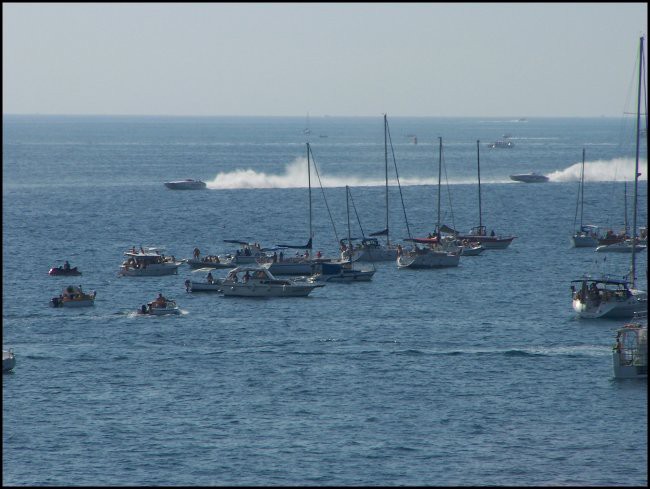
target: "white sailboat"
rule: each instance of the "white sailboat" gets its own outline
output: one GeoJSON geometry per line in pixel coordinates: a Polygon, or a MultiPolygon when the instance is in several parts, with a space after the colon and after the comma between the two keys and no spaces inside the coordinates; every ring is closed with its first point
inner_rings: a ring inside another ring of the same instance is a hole
{"type": "Polygon", "coordinates": [[[462,252],[462,248],[456,244],[456,240],[443,240],[440,232],[441,228],[440,223],[440,196],[442,153],[442,138],[439,138],[439,153],[438,206],[436,233],[438,235],[425,238],[413,238],[411,237],[407,240],[415,243],[413,249],[408,251],[400,250],[397,259],[397,264],[399,268],[435,268],[454,267],[458,266],[462,252]],[[420,248],[418,244],[424,245],[420,248]]]}
{"type": "Polygon", "coordinates": [[[508,247],[515,238],[515,236],[504,236],[496,235],[493,230],[488,236],[486,226],[483,225],[482,220],[481,192],[480,169],[480,141],[477,140],[477,158],[478,180],[478,193],[479,215],[479,225],[472,228],[468,234],[459,234],[458,239],[462,240],[466,239],[470,241],[477,241],[486,249],[504,249],[508,247]]]}
{"type": "Polygon", "coordinates": [[[574,230],[576,226],[578,210],[578,205],[580,212],[580,225],[578,229],[576,229],[571,239],[574,247],[594,247],[598,246],[598,240],[601,236],[600,235],[599,227],[594,225],[587,225],[583,224],[584,204],[584,181],[585,159],[585,150],[583,147],[582,154],[582,159],[581,176],[578,197],[578,202],[576,206],[576,211],[574,219],[574,230]]]}
{"type": "Polygon", "coordinates": [[[384,136],[385,170],[385,214],[386,218],[385,225],[385,229],[370,234],[368,238],[364,237],[359,245],[355,246],[350,255],[350,247],[342,251],[341,258],[346,259],[351,258],[352,261],[372,262],[391,261],[395,260],[397,256],[397,247],[390,242],[389,227],[389,197],[388,174],[388,143],[390,136],[386,113],[384,116],[384,136]],[[377,238],[379,236],[385,236],[386,240],[385,244],[380,243],[377,238]]]}
{"type": "MultiPolygon", "coordinates": [[[[594,278],[586,277],[571,282],[580,284],[579,290],[572,284],[572,306],[581,318],[631,318],[636,313],[647,310],[647,292],[635,288],[636,276],[636,246],[631,246],[631,265],[629,275],[629,280],[616,280],[609,277],[594,278]]],[[[643,36],[640,40],[638,89],[636,131],[636,148],[634,182],[632,237],[631,242],[636,244],[637,220],[637,197],[639,170],[640,128],[642,88],[645,89],[643,36]]]]}

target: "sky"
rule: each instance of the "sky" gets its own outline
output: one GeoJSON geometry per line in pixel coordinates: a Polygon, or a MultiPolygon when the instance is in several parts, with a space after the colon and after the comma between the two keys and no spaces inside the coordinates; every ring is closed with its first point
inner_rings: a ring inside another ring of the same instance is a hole
{"type": "Polygon", "coordinates": [[[647,3],[75,3],[7,3],[3,3],[3,114],[158,115],[205,116],[375,116],[388,112],[394,116],[485,117],[618,117],[634,108],[639,38],[647,35],[647,3]]]}

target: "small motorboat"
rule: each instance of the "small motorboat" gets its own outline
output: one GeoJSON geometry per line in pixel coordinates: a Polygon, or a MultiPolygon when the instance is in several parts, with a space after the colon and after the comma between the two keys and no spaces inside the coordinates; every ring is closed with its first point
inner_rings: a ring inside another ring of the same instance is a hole
{"type": "Polygon", "coordinates": [[[510,175],[510,179],[516,181],[527,183],[540,183],[547,182],[550,180],[547,176],[539,174],[535,172],[530,172],[532,173],[510,175]]]}
{"type": "Polygon", "coordinates": [[[207,187],[206,183],[202,181],[198,180],[188,179],[183,180],[166,182],[164,184],[167,188],[175,190],[197,190],[206,189],[207,187]]]}
{"type": "Polygon", "coordinates": [[[313,283],[318,282],[367,282],[371,280],[377,270],[373,269],[359,269],[354,267],[351,261],[340,262],[320,263],[316,265],[316,273],[309,278],[309,282],[313,283]]]}
{"type": "Polygon", "coordinates": [[[176,274],[178,273],[178,267],[182,265],[183,261],[177,261],[174,256],[166,256],[155,248],[141,248],[139,251],[134,248],[123,253],[127,258],[122,264],[118,273],[121,276],[158,276],[176,274]]]}
{"type": "Polygon", "coordinates": [[[207,275],[204,281],[199,281],[187,279],[185,281],[186,292],[206,291],[207,292],[222,292],[223,288],[223,279],[219,278],[216,279],[212,277],[213,268],[208,267],[195,270],[191,273],[203,273],[207,272],[207,275]]]}
{"type": "Polygon", "coordinates": [[[50,305],[53,307],[82,307],[93,306],[96,295],[96,290],[89,294],[83,292],[81,286],[77,286],[69,285],[63,289],[62,293],[58,296],[54,297],[50,300],[50,305]]]}
{"type": "Polygon", "coordinates": [[[152,315],[160,316],[161,315],[176,315],[180,314],[180,309],[174,299],[168,299],[159,294],[159,297],[155,300],[144,305],[144,303],[138,311],[139,314],[152,315]]]}
{"type": "Polygon", "coordinates": [[[53,267],[49,270],[48,274],[51,276],[78,276],[82,274],[77,267],[70,267],[69,263],[66,261],[64,265],[57,267],[53,267]]]}
{"type": "Polygon", "coordinates": [[[3,349],[3,372],[12,370],[15,366],[16,360],[15,361],[15,356],[12,349],[6,350],[3,349]]]}

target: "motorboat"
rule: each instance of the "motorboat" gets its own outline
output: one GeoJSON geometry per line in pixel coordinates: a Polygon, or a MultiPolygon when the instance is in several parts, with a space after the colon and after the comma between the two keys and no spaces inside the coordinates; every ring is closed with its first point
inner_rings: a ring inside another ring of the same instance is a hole
{"type": "Polygon", "coordinates": [[[488,148],[510,148],[514,147],[514,143],[506,138],[495,141],[495,142],[487,144],[488,148]]]}
{"type": "Polygon", "coordinates": [[[164,315],[177,315],[181,313],[180,309],[176,303],[175,300],[166,298],[159,294],[159,297],[155,300],[141,306],[142,307],[138,310],[138,314],[159,316],[164,315]]]}
{"type": "Polygon", "coordinates": [[[370,281],[374,275],[376,271],[375,269],[358,269],[354,267],[351,261],[343,262],[326,262],[316,265],[316,273],[309,278],[309,282],[355,282],[370,281]]]}
{"type": "Polygon", "coordinates": [[[398,268],[435,268],[458,267],[462,251],[460,247],[456,247],[453,251],[439,246],[436,246],[439,242],[437,238],[412,238],[406,241],[414,241],[413,248],[406,250],[399,246],[397,258],[397,264],[398,268]],[[418,243],[426,245],[419,248],[418,243]]]}
{"type": "Polygon", "coordinates": [[[203,181],[190,179],[186,179],[182,180],[166,182],[164,184],[167,188],[175,190],[199,190],[207,188],[207,184],[203,181]]]}
{"type": "Polygon", "coordinates": [[[118,275],[125,276],[158,276],[176,274],[178,273],[178,267],[182,265],[182,261],[177,261],[174,256],[166,256],[158,250],[154,248],[150,248],[137,250],[133,248],[123,254],[128,258],[121,265],[118,275]]]}
{"type": "Polygon", "coordinates": [[[203,291],[210,292],[222,292],[223,286],[223,279],[219,278],[213,278],[212,273],[213,268],[207,267],[206,268],[196,269],[192,273],[207,273],[205,280],[201,281],[186,279],[185,282],[186,291],[189,292],[203,291]]]}
{"type": "Polygon", "coordinates": [[[96,296],[96,290],[89,294],[83,292],[81,285],[77,286],[69,285],[63,289],[62,293],[58,296],[54,297],[50,300],[50,305],[53,307],[82,307],[93,306],[96,296]]]}
{"type": "Polygon", "coordinates": [[[582,279],[573,280],[571,285],[572,295],[572,306],[581,318],[632,318],[635,313],[647,310],[647,292],[630,287],[630,282],[606,277],[598,278],[583,277],[582,279]]]}
{"type": "Polygon", "coordinates": [[[633,248],[632,239],[626,239],[626,240],[617,242],[610,244],[597,246],[595,252],[608,252],[627,253],[631,253],[634,247],[634,252],[639,252],[644,250],[648,247],[644,244],[640,244],[638,238],[633,248]]]}
{"type": "Polygon", "coordinates": [[[232,262],[231,257],[227,257],[225,260],[216,255],[208,255],[201,258],[193,258],[184,260],[190,267],[194,269],[207,268],[216,269],[235,268],[237,265],[232,262]]]}
{"type": "Polygon", "coordinates": [[[16,361],[15,359],[15,355],[12,349],[6,350],[3,349],[3,372],[12,370],[15,366],[16,361]]]}
{"type": "Polygon", "coordinates": [[[274,276],[267,267],[257,266],[242,266],[231,270],[227,277],[223,281],[223,296],[255,297],[304,297],[309,295],[315,288],[324,286],[324,284],[318,284],[303,282],[297,280],[279,279],[274,276]]]}
{"type": "Polygon", "coordinates": [[[474,226],[468,234],[460,234],[456,237],[461,240],[465,240],[479,242],[484,249],[506,249],[517,236],[503,236],[494,234],[494,230],[490,235],[487,235],[486,228],[485,226],[474,226]]]}
{"type": "Polygon", "coordinates": [[[612,351],[614,377],[618,379],[647,379],[648,357],[647,332],[647,311],[636,316],[634,321],[626,324],[617,330],[616,335],[616,341],[612,351]]]}
{"type": "Polygon", "coordinates": [[[463,256],[476,256],[482,253],[486,249],[477,241],[470,241],[466,239],[460,242],[461,254],[463,256]]]}
{"type": "Polygon", "coordinates": [[[57,267],[53,267],[47,272],[51,276],[78,276],[82,274],[78,269],[78,267],[70,267],[66,261],[66,264],[62,266],[57,267]]]}
{"type": "Polygon", "coordinates": [[[532,173],[510,175],[510,179],[516,181],[527,183],[540,183],[547,182],[550,180],[547,176],[539,174],[535,172],[530,172],[532,173]]]}

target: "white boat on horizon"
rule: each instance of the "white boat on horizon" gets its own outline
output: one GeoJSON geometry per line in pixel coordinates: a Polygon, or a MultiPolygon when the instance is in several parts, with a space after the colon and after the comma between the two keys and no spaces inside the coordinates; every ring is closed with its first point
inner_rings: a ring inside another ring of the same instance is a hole
{"type": "Polygon", "coordinates": [[[203,181],[190,179],[186,179],[182,180],[165,182],[164,184],[167,188],[175,190],[199,190],[207,188],[207,184],[203,181]]]}

